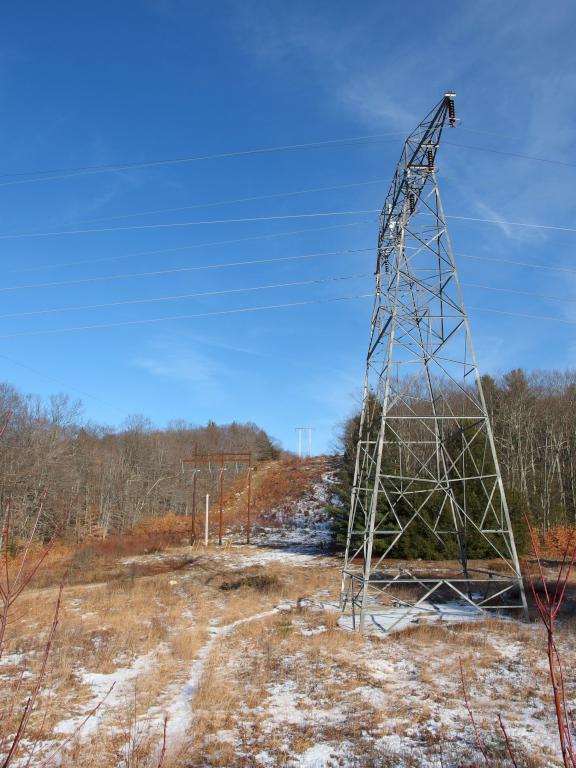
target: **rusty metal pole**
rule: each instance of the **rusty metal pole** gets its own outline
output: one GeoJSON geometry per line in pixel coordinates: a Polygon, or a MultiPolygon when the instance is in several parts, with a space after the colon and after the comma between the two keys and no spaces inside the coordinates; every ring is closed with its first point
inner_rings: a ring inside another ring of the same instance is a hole
{"type": "Polygon", "coordinates": [[[219,545],[222,546],[223,528],[223,474],[224,470],[223,465],[220,471],[220,482],[219,505],[219,545]]]}
{"type": "Polygon", "coordinates": [[[197,470],[195,470],[193,476],[193,490],[192,509],[191,520],[190,541],[190,545],[194,544],[196,537],[195,532],[196,510],[196,488],[197,470]]]}
{"type": "Polygon", "coordinates": [[[247,505],[247,539],[246,543],[250,545],[251,521],[251,477],[252,469],[249,465],[248,472],[248,485],[247,492],[248,496],[247,505]]]}

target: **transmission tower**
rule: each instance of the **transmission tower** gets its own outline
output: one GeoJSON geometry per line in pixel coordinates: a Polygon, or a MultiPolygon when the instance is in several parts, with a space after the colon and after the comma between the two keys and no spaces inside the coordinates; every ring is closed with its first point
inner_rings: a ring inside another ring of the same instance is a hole
{"type": "Polygon", "coordinates": [[[341,606],[351,610],[354,627],[364,628],[367,616],[384,631],[415,621],[471,612],[495,612],[512,608],[526,613],[526,602],[514,539],[493,437],[437,183],[436,158],[443,128],[456,125],[454,94],[449,92],[408,137],[380,216],[374,299],[361,417],[359,427],[342,584],[341,606]],[[433,569],[398,563],[399,553],[406,555],[415,541],[444,553],[445,561],[433,569]]]}

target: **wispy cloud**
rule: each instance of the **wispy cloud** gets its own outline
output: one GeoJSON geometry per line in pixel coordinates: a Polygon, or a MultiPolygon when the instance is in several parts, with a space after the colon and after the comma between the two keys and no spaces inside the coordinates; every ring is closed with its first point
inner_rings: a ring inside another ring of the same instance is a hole
{"type": "Polygon", "coordinates": [[[195,395],[211,400],[221,396],[230,380],[231,372],[224,364],[196,348],[183,345],[177,342],[163,339],[152,342],[149,352],[134,359],[133,364],[155,377],[181,382],[188,384],[195,395]]]}

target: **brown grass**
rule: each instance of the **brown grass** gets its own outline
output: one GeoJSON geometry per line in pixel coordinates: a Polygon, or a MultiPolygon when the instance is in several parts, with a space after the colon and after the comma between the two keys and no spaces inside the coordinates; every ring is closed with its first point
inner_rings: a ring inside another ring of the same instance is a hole
{"type": "MultiPolygon", "coordinates": [[[[467,731],[466,719],[456,720],[455,728],[437,727],[445,713],[462,707],[457,665],[460,657],[481,728],[491,734],[499,707],[506,704],[509,723],[515,723],[514,714],[534,705],[534,718],[548,723],[539,630],[498,619],[473,624],[420,624],[384,640],[341,631],[336,613],[309,606],[319,595],[336,600],[339,588],[339,560],[322,559],[310,567],[279,563],[243,568],[242,555],[255,552],[237,546],[226,552],[213,548],[192,551],[163,537],[177,536],[180,520],[167,517],[146,522],[132,535],[87,542],[75,551],[63,542],[50,555],[48,572],[23,599],[21,610],[9,631],[7,653],[23,652],[27,668],[35,670],[43,631],[50,619],[58,578],[69,568],[72,582],[65,589],[62,616],[48,679],[50,693],[33,722],[34,734],[50,740],[56,722],[84,711],[95,694],[83,681],[83,670],[110,676],[154,651],[149,664],[128,684],[110,712],[104,705],[98,737],[75,741],[63,761],[64,766],[153,768],[161,738],[160,712],[187,681],[191,665],[210,637],[211,625],[223,627],[290,602],[293,608],[242,624],[214,641],[194,703],[192,726],[180,751],[170,752],[164,768],[191,766],[254,766],[259,752],[266,749],[274,765],[283,766],[319,741],[333,746],[335,752],[349,741],[360,766],[398,766],[398,755],[378,740],[395,733],[415,752],[403,756],[404,764],[418,766],[422,748],[434,755],[440,744],[449,750],[451,734],[467,731]],[[516,656],[506,653],[511,644],[519,650],[516,656]],[[159,560],[159,546],[167,547],[159,560]]],[[[307,465],[294,461],[264,469],[255,485],[261,510],[285,500],[283,484],[292,472],[296,497],[309,489],[324,470],[322,463],[307,465]]],[[[521,764],[533,768],[555,764],[546,753],[530,757],[528,748],[521,764]]],[[[566,625],[560,637],[571,653],[575,648],[574,633],[566,625]]],[[[21,666],[2,667],[2,674],[14,679],[21,666]]],[[[433,567],[450,567],[449,563],[432,563],[433,567]]]]}

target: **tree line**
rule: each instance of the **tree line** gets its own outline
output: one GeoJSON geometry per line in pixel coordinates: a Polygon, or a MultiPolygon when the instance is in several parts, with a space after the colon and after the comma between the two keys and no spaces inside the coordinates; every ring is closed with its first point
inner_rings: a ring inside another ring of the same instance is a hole
{"type": "MultiPolygon", "coordinates": [[[[526,511],[534,523],[545,531],[559,525],[576,525],[576,371],[527,371],[516,369],[497,377],[483,376],[482,382],[487,408],[495,439],[497,455],[501,470],[517,542],[521,550],[525,541],[523,516],[526,511]]],[[[342,458],[339,491],[341,506],[335,509],[337,540],[341,546],[345,541],[360,415],[356,413],[343,424],[339,448],[342,458]]],[[[395,554],[402,557],[416,556],[429,557],[456,553],[436,552],[429,536],[415,527],[395,554]]]]}
{"type": "MultiPolygon", "coordinates": [[[[129,416],[118,430],[82,421],[82,403],[62,394],[49,397],[46,401],[21,393],[9,384],[0,384],[0,415],[6,419],[6,429],[0,441],[0,517],[4,517],[9,507],[13,532],[24,534],[39,508],[43,507],[41,536],[48,538],[56,530],[80,540],[88,535],[127,532],[145,517],[169,513],[188,514],[192,500],[193,465],[182,465],[182,458],[198,453],[225,452],[250,452],[254,462],[276,458],[281,453],[277,443],[254,423],[196,426],[184,421],[171,422],[165,429],[157,429],[143,416],[129,416]]],[[[216,499],[219,485],[219,467],[204,464],[197,480],[198,495],[209,493],[216,499]]],[[[247,468],[243,465],[230,464],[224,476],[226,486],[247,468]]]]}

